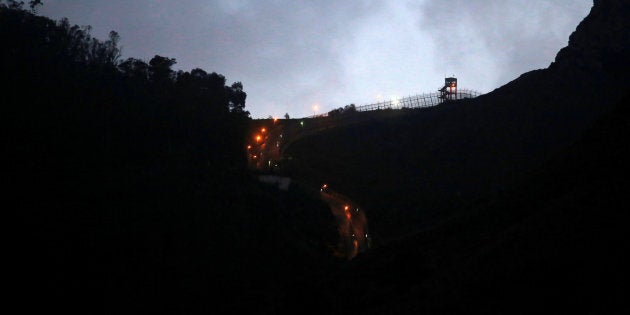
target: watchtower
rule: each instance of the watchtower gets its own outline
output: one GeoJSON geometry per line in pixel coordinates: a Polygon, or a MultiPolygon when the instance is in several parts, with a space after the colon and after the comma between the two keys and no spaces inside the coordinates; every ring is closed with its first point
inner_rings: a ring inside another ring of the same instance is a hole
{"type": "Polygon", "coordinates": [[[447,77],[446,79],[445,77],[445,82],[444,86],[440,89],[437,91],[441,92],[440,98],[443,100],[456,100],[457,98],[457,79],[454,77],[447,77]]]}

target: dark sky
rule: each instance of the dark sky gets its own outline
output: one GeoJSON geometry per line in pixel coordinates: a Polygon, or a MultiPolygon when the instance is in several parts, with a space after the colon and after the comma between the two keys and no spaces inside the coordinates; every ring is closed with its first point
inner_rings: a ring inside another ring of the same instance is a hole
{"type": "Polygon", "coordinates": [[[460,87],[488,92],[514,79],[523,72],[547,67],[559,49],[567,45],[569,35],[588,13],[593,0],[486,0],[362,1],[320,0],[316,1],[234,0],[45,0],[39,14],[56,19],[67,17],[72,24],[91,25],[93,36],[105,40],[110,29],[120,33],[123,58],[132,57],[148,60],[157,54],[177,59],[174,69],[188,71],[196,67],[224,75],[229,83],[241,80],[248,95],[247,108],[254,118],[279,117],[288,112],[293,118],[312,115],[317,104],[319,113],[352,103],[358,105],[437,90],[443,82],[444,76],[456,75],[460,87]]]}

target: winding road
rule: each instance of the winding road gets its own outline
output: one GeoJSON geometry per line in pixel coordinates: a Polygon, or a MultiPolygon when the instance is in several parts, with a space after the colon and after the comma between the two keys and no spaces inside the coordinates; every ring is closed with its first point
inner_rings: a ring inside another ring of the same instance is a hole
{"type": "Polygon", "coordinates": [[[337,220],[339,236],[339,240],[335,254],[340,257],[344,257],[349,260],[353,258],[359,253],[368,249],[371,243],[366,216],[359,206],[346,197],[338,193],[331,190],[324,184],[320,191],[320,196],[322,200],[328,204],[333,214],[337,220]]]}
{"type": "MultiPolygon", "coordinates": [[[[269,176],[262,176],[258,179],[265,182],[278,181],[277,174],[282,174],[282,167],[277,165],[283,158],[283,149],[291,139],[296,139],[304,135],[330,128],[334,122],[320,119],[308,119],[306,125],[303,121],[295,122],[282,121],[275,119],[257,121],[259,122],[253,125],[250,142],[246,145],[249,167],[261,171],[271,172],[269,176]],[[305,125],[311,126],[306,129],[305,125]]],[[[337,221],[339,240],[335,250],[335,255],[349,260],[353,258],[359,253],[368,249],[371,243],[366,216],[360,206],[341,194],[330,189],[324,183],[320,190],[320,197],[329,207],[337,221]]]]}

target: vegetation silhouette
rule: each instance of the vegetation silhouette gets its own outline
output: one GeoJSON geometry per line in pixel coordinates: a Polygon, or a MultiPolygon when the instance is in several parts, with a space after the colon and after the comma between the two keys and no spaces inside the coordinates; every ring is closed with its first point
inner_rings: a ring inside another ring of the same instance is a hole
{"type": "Polygon", "coordinates": [[[334,109],[328,112],[328,116],[332,117],[341,115],[345,115],[355,113],[357,112],[355,104],[352,104],[341,107],[334,109]]]}
{"type": "Polygon", "coordinates": [[[628,4],[622,0],[598,1],[548,68],[532,71],[486,95],[470,100],[449,102],[429,109],[360,113],[347,106],[337,114],[354,123],[304,136],[286,148],[284,164],[297,184],[286,192],[258,183],[247,167],[245,143],[253,124],[245,107],[247,95],[241,82],[227,83],[223,75],[199,69],[175,72],[176,59],[156,55],[149,61],[133,58],[121,59],[118,34],[112,31],[104,42],[91,37],[90,29],[34,15],[41,1],[24,1],[0,0],[0,68],[2,117],[8,130],[4,153],[5,212],[18,214],[16,230],[12,235],[11,271],[17,279],[9,285],[23,312],[62,309],[67,313],[310,313],[317,314],[450,313],[615,313],[627,307],[627,214],[628,178],[625,165],[630,158],[627,72],[629,61],[628,4]],[[333,215],[307,186],[319,187],[324,181],[359,203],[369,219],[373,248],[346,263],[332,257],[330,247],[338,241],[333,215]]]}
{"type": "MultiPolygon", "coordinates": [[[[250,119],[245,107],[247,95],[240,81],[227,85],[224,75],[199,69],[175,72],[176,59],[157,55],[147,62],[135,58],[121,59],[118,34],[112,31],[105,42],[92,38],[89,27],[72,26],[67,19],[54,21],[26,10],[21,2],[3,0],[0,4],[0,35],[3,40],[0,61],[2,115],[8,137],[5,148],[6,205],[12,205],[19,217],[15,245],[16,268],[20,277],[13,286],[23,310],[60,309],[73,313],[143,313],[272,312],[275,299],[289,282],[301,275],[337,264],[328,245],[336,243],[335,221],[325,204],[296,185],[284,192],[259,184],[247,169],[244,143],[250,119]]],[[[32,0],[32,8],[42,3],[32,0]]]]}

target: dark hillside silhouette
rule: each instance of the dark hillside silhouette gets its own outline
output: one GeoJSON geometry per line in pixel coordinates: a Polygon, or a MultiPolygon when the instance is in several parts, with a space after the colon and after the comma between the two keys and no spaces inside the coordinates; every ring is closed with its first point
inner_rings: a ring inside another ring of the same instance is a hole
{"type": "Polygon", "coordinates": [[[627,291],[628,259],[625,255],[628,237],[627,224],[629,216],[625,208],[630,184],[625,165],[630,158],[630,113],[627,106],[630,99],[628,94],[607,114],[602,117],[574,143],[508,188],[464,209],[444,222],[418,231],[412,235],[386,244],[355,259],[346,267],[313,284],[304,282],[289,298],[300,309],[305,305],[316,314],[357,312],[371,314],[396,313],[462,314],[467,313],[496,314],[566,313],[577,314],[617,314],[629,311],[623,293],[627,291]]]}
{"type": "Polygon", "coordinates": [[[246,109],[246,82],[228,83],[224,75],[200,69],[175,71],[176,59],[157,55],[149,60],[121,58],[118,33],[112,31],[106,41],[92,38],[90,29],[34,15],[41,2],[0,1],[0,106],[6,133],[3,170],[5,223],[12,227],[7,252],[10,298],[22,313],[56,312],[88,314],[151,313],[176,314],[249,314],[518,313],[612,313],[627,306],[627,223],[629,135],[628,90],[629,4],[625,1],[597,1],[548,69],[531,71],[486,95],[471,100],[453,101],[428,109],[363,113],[348,107],[334,113],[355,123],[310,133],[289,144],[284,154],[294,182],[286,192],[260,183],[246,165],[247,132],[255,125],[246,109]],[[331,250],[339,239],[334,216],[308,185],[319,188],[323,182],[359,204],[368,219],[372,247],[349,261],[335,259],[331,250]]]}
{"type": "Polygon", "coordinates": [[[624,208],[630,193],[626,163],[629,159],[628,83],[623,76],[628,73],[630,38],[630,5],[625,1],[595,1],[590,14],[582,21],[549,68],[529,72],[492,92],[472,100],[452,102],[404,116],[376,118],[368,123],[342,127],[299,139],[286,150],[294,162],[292,169],[296,177],[307,176],[330,184],[362,204],[368,217],[375,246],[372,251],[358,256],[347,266],[314,284],[306,283],[288,299],[301,309],[305,305],[315,313],[489,314],[574,313],[603,314],[628,312],[624,294],[628,277],[626,252],[628,215],[624,208]]]}
{"type": "Polygon", "coordinates": [[[622,1],[602,1],[596,5],[571,36],[568,46],[560,51],[556,59],[548,69],[534,70],[491,92],[474,99],[451,102],[436,107],[416,111],[412,114],[372,120],[364,123],[322,132],[292,144],[286,154],[293,157],[293,169],[304,176],[319,182],[328,182],[370,209],[371,229],[376,236],[375,241],[399,237],[433,221],[489,193],[500,191],[531,170],[570,145],[602,115],[609,112],[629,86],[623,75],[628,70],[628,25],[629,15],[628,5],[622,1]]]}
{"type": "Polygon", "coordinates": [[[223,75],[202,70],[174,71],[175,59],[156,55],[149,62],[132,58],[120,60],[119,35],[113,31],[105,42],[91,37],[89,27],[72,26],[66,18],[56,22],[24,10],[16,1],[0,1],[0,65],[2,116],[6,133],[4,154],[5,211],[19,215],[12,240],[12,271],[17,279],[10,285],[23,312],[44,310],[86,314],[103,313],[146,313],[271,312],[275,306],[273,302],[287,284],[307,272],[314,272],[336,263],[328,246],[336,242],[334,219],[324,204],[298,186],[284,192],[256,183],[246,167],[244,140],[250,119],[245,107],[246,93],[241,82],[227,84],[223,75]]]}

